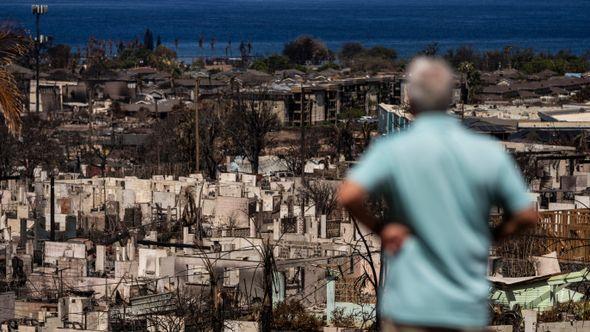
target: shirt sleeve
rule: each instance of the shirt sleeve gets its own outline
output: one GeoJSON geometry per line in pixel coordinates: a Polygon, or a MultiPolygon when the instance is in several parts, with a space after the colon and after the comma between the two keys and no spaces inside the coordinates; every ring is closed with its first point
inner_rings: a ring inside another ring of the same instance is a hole
{"type": "Polygon", "coordinates": [[[527,193],[527,187],[521,174],[516,164],[510,155],[509,155],[503,151],[500,154],[500,163],[497,175],[496,176],[495,189],[496,203],[510,214],[517,213],[530,207],[532,203],[527,193]]]}
{"type": "Polygon", "coordinates": [[[383,140],[373,143],[365,153],[358,163],[354,166],[347,176],[347,180],[351,181],[358,184],[371,194],[377,194],[382,192],[389,175],[392,171],[391,168],[392,166],[388,159],[391,157],[391,151],[389,151],[389,145],[385,144],[387,142],[383,140]]]}

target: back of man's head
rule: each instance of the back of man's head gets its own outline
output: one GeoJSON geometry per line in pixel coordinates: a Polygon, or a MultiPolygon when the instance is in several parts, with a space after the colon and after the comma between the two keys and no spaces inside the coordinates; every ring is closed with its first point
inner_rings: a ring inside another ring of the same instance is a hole
{"type": "Polygon", "coordinates": [[[445,61],[440,59],[429,57],[416,57],[409,65],[406,73],[408,86],[407,89],[412,112],[416,113],[434,111],[446,111],[452,101],[453,75],[453,71],[445,61]]]}

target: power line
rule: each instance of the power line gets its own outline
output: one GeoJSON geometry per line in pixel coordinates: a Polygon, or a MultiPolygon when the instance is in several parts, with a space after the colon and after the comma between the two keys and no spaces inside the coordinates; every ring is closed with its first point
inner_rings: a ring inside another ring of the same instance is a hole
{"type": "MultiPolygon", "coordinates": [[[[276,264],[280,266],[298,262],[310,263],[325,260],[348,258],[356,256],[360,256],[365,255],[362,253],[352,253],[348,255],[327,256],[304,259],[298,258],[277,261],[284,264],[276,264]]],[[[191,268],[179,271],[172,275],[155,278],[143,277],[146,279],[136,280],[143,282],[152,283],[158,281],[183,275],[180,274],[188,271],[199,270],[207,266],[199,266],[197,267],[191,268]]],[[[225,272],[248,270],[259,268],[263,261],[259,261],[254,265],[238,267],[223,267],[225,272]]],[[[107,277],[70,276],[64,276],[63,278],[67,280],[86,280],[89,278],[111,279],[107,277]]],[[[88,288],[93,287],[99,287],[103,286],[116,285],[121,282],[113,282],[90,285],[83,285],[71,286],[76,288],[84,287],[88,288]]],[[[58,276],[52,273],[34,272],[34,276],[50,277],[54,279],[58,276]]],[[[209,275],[209,272],[201,272],[194,274],[189,275],[191,276],[196,276],[209,275]]],[[[238,261],[242,262],[244,261],[234,259],[231,261],[238,261]]],[[[376,253],[380,251],[374,251],[370,253],[376,253]]]]}

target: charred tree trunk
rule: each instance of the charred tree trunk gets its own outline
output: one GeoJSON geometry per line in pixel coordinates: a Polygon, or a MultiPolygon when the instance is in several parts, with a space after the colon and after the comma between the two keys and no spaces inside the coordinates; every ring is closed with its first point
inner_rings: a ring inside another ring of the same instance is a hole
{"type": "Polygon", "coordinates": [[[272,285],[273,283],[274,261],[273,252],[272,248],[268,242],[264,246],[263,251],[264,273],[263,278],[264,296],[262,306],[262,311],[260,319],[261,321],[260,327],[262,332],[270,332],[272,328],[273,324],[273,289],[272,285]]]}
{"type": "Polygon", "coordinates": [[[211,295],[212,300],[213,304],[212,323],[212,328],[213,332],[222,332],[224,325],[223,317],[222,296],[221,285],[220,285],[215,273],[210,273],[211,295]]]}

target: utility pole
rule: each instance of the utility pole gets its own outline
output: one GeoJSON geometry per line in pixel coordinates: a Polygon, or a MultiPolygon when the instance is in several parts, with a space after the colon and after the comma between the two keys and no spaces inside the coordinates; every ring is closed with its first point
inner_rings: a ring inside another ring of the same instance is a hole
{"type": "Polygon", "coordinates": [[[63,295],[63,269],[60,269],[59,272],[60,281],[59,286],[59,297],[60,299],[63,295]]]}
{"type": "Polygon", "coordinates": [[[35,93],[36,109],[36,113],[39,113],[40,109],[39,105],[40,93],[39,89],[40,75],[40,19],[40,15],[38,11],[35,16],[36,16],[36,35],[35,50],[36,72],[36,89],[35,93]]]}
{"type": "Polygon", "coordinates": [[[301,160],[299,161],[303,164],[300,165],[301,169],[301,176],[303,181],[305,174],[304,168],[305,166],[305,111],[306,107],[304,105],[305,98],[304,95],[304,87],[302,82],[301,87],[300,85],[301,90],[300,105],[301,103],[300,112],[300,138],[300,142],[301,146],[300,155],[301,160]]]}
{"type": "Polygon", "coordinates": [[[51,241],[55,241],[55,187],[54,189],[55,183],[55,178],[53,174],[52,174],[50,178],[50,239],[51,241]]]}
{"type": "Polygon", "coordinates": [[[35,99],[36,105],[35,103],[36,112],[39,113],[40,111],[40,104],[39,106],[40,98],[39,84],[40,70],[40,46],[42,42],[40,31],[40,16],[48,12],[48,5],[32,5],[32,12],[36,18],[35,27],[36,25],[35,53],[36,69],[36,84],[35,99]]]}
{"type": "Polygon", "coordinates": [[[59,266],[56,272],[59,274],[59,291],[58,298],[62,298],[64,294],[63,291],[63,272],[64,270],[68,270],[71,268],[61,268],[60,270],[59,266]]]}
{"type": "Polygon", "coordinates": [[[195,173],[198,173],[200,170],[200,143],[199,120],[199,105],[198,107],[200,88],[200,80],[201,79],[197,78],[195,86],[194,98],[195,116],[195,159],[196,166],[195,173]]]}
{"type": "MultiPolygon", "coordinates": [[[[305,181],[306,150],[305,131],[306,127],[305,118],[305,112],[308,106],[304,106],[305,97],[304,96],[304,88],[302,83],[301,86],[301,122],[300,135],[301,145],[300,149],[301,175],[301,182],[305,189],[306,182],[305,181]]],[[[305,195],[302,190],[300,197],[300,219],[296,223],[296,233],[301,234],[305,233],[305,195]]]]}

